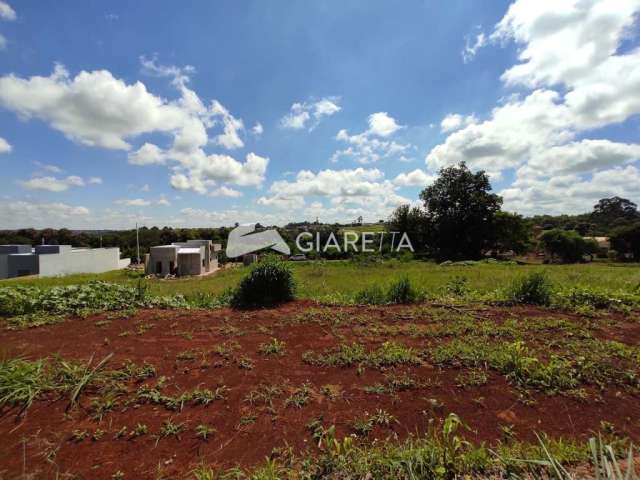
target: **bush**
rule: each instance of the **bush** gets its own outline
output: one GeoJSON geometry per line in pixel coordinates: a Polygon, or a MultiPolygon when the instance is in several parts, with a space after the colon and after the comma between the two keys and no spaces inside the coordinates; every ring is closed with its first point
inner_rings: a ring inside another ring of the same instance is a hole
{"type": "Polygon", "coordinates": [[[236,308],[251,308],[273,306],[294,299],[295,289],[295,284],[292,273],[288,265],[276,257],[270,257],[254,265],[249,273],[241,281],[238,287],[234,292],[231,301],[231,305],[236,308]]]}
{"type": "Polygon", "coordinates": [[[379,285],[375,284],[360,291],[355,295],[355,303],[359,304],[378,305],[386,303],[386,296],[384,291],[379,285]]]}
{"type": "Polygon", "coordinates": [[[390,285],[387,294],[387,299],[389,303],[398,304],[403,304],[414,303],[418,300],[420,295],[410,282],[409,277],[405,275],[390,285]]]}
{"type": "Polygon", "coordinates": [[[584,239],[576,231],[557,229],[544,231],[540,237],[540,245],[551,258],[552,261],[558,259],[564,263],[576,263],[581,261],[584,255],[589,255],[597,253],[598,246],[596,242],[584,239]]]}
{"type": "Polygon", "coordinates": [[[532,274],[522,277],[514,282],[509,293],[509,298],[513,303],[537,305],[549,305],[551,302],[552,286],[544,273],[540,272],[534,272],[532,274]]]}

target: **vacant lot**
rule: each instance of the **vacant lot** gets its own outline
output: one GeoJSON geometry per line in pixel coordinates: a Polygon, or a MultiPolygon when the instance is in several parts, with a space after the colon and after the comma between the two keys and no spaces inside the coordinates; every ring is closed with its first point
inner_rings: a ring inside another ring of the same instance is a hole
{"type": "MultiPolygon", "coordinates": [[[[456,413],[466,425],[455,434],[455,441],[465,438],[477,446],[484,442],[496,451],[522,457],[526,451],[520,442],[536,442],[535,433],[547,433],[555,454],[566,460],[585,460],[584,441],[596,433],[640,440],[640,319],[637,313],[602,313],[588,317],[546,308],[432,304],[374,307],[324,307],[309,301],[299,301],[274,309],[244,312],[221,309],[206,311],[153,309],[100,314],[36,328],[0,331],[5,367],[4,388],[10,380],[25,386],[27,396],[4,407],[0,421],[0,478],[51,478],[68,473],[72,478],[187,478],[195,468],[201,476],[217,469],[256,466],[271,458],[267,466],[274,475],[259,478],[278,478],[276,465],[287,465],[293,455],[318,455],[319,448],[350,449],[346,443],[330,444],[325,440],[352,436],[354,444],[373,447],[386,438],[395,443],[440,430],[449,413],[456,413]]],[[[297,268],[298,276],[332,284],[334,267],[322,267],[326,273],[313,277],[311,265],[297,268]]],[[[601,267],[620,285],[634,278],[627,268],[601,267]]],[[[482,450],[466,461],[492,465],[497,457],[482,450]]],[[[444,436],[444,451],[460,454],[466,447],[444,436]]],[[[420,264],[411,264],[412,275],[420,275],[420,264]]],[[[464,270],[479,286],[473,268],[464,270]]],[[[586,279],[593,270],[585,266],[586,279]]]]}
{"type": "MultiPolygon", "coordinates": [[[[403,262],[393,260],[373,263],[344,261],[291,263],[295,278],[298,282],[298,295],[303,298],[312,299],[347,296],[372,285],[384,285],[402,275],[407,275],[416,286],[437,296],[451,280],[457,277],[466,277],[470,289],[483,293],[506,287],[516,278],[535,271],[543,271],[547,273],[551,281],[559,287],[569,287],[577,285],[627,291],[637,289],[640,284],[640,268],[639,264],[598,263],[575,265],[529,265],[489,264],[440,266],[434,263],[415,261],[403,262]]],[[[229,287],[234,287],[247,270],[244,266],[224,270],[208,277],[165,280],[146,280],[152,293],[162,295],[182,294],[190,296],[202,293],[209,294],[219,294],[229,287]]],[[[32,285],[43,286],[75,284],[97,279],[106,281],[136,285],[139,279],[124,271],[115,271],[97,275],[76,275],[58,278],[30,279],[20,279],[0,281],[0,285],[32,285]]]]}

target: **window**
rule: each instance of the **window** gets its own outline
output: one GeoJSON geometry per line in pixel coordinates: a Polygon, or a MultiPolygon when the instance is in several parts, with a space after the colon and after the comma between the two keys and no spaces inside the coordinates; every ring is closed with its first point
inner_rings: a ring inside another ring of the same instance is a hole
{"type": "Polygon", "coordinates": [[[157,261],[156,264],[156,274],[162,274],[162,263],[161,261],[157,261]]]}

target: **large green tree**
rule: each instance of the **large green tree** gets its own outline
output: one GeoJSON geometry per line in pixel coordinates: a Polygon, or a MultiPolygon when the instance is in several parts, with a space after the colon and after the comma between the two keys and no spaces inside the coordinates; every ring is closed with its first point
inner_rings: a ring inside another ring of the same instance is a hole
{"type": "Polygon", "coordinates": [[[640,261],[640,221],[631,225],[617,228],[613,232],[611,236],[611,245],[613,249],[617,251],[620,256],[625,259],[629,257],[635,261],[640,261]]]}
{"type": "Polygon", "coordinates": [[[460,164],[441,169],[435,182],[420,193],[420,199],[424,202],[426,219],[428,244],[434,256],[440,260],[475,259],[480,258],[484,250],[490,248],[494,238],[493,232],[495,216],[500,210],[502,203],[502,197],[492,193],[489,179],[484,171],[472,172],[462,161],[460,164]]]}

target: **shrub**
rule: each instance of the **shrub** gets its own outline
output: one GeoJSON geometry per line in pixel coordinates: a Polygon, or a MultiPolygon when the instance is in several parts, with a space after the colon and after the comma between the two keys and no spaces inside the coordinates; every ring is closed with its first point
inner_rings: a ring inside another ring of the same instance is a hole
{"type": "Polygon", "coordinates": [[[356,293],[354,300],[358,304],[378,305],[386,303],[386,297],[385,293],[379,285],[375,284],[356,293]]]}
{"type": "Polygon", "coordinates": [[[407,275],[405,275],[390,285],[387,294],[387,299],[389,303],[398,304],[402,304],[415,303],[419,298],[419,294],[412,284],[407,275]]]}
{"type": "Polygon", "coordinates": [[[560,229],[552,229],[543,232],[540,238],[540,245],[551,258],[551,260],[558,258],[561,262],[568,263],[575,263],[581,261],[584,255],[596,253],[598,248],[597,243],[583,239],[576,231],[568,231],[560,229]]]}
{"type": "Polygon", "coordinates": [[[253,266],[250,271],[241,281],[231,299],[231,305],[237,308],[251,308],[273,306],[294,299],[295,284],[290,267],[276,257],[270,257],[253,266]]]}
{"type": "Polygon", "coordinates": [[[511,287],[509,294],[509,299],[514,303],[538,305],[549,305],[551,302],[552,286],[544,273],[540,272],[534,272],[515,281],[511,287]]]}

